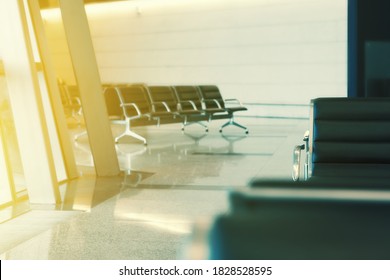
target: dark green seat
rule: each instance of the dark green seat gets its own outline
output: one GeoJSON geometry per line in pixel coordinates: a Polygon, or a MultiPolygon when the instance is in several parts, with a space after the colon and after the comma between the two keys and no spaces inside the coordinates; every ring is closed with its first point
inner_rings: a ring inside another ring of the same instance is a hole
{"type": "Polygon", "coordinates": [[[79,124],[81,123],[80,119],[82,118],[82,109],[80,96],[78,86],[76,85],[68,85],[64,83],[58,83],[60,94],[62,105],[63,105],[66,116],[70,117],[76,120],[79,124]]]}
{"type": "Polygon", "coordinates": [[[152,107],[152,111],[156,113],[160,113],[171,112],[171,114],[173,114],[177,112],[177,101],[174,93],[171,87],[169,86],[147,86],[147,90],[150,98],[152,107]]]}
{"type": "Polygon", "coordinates": [[[299,179],[300,151],[306,149],[306,156],[305,175],[306,179],[314,177],[390,177],[390,98],[320,98],[312,100],[311,127],[303,145],[296,146],[294,150],[295,156],[293,174],[294,181],[299,179]]]}
{"type": "Polygon", "coordinates": [[[349,199],[338,197],[331,199],[308,198],[303,196],[291,197],[272,196],[268,194],[258,195],[233,192],[230,196],[231,210],[229,214],[219,215],[214,221],[209,232],[210,259],[236,259],[297,260],[386,260],[390,258],[390,241],[388,237],[390,233],[390,200],[369,200],[349,199]]]}
{"type": "Polygon", "coordinates": [[[104,88],[104,96],[108,115],[110,120],[122,120],[125,118],[123,110],[121,106],[121,102],[119,98],[118,94],[115,88],[115,86],[111,86],[107,85],[104,88]]]}
{"type": "Polygon", "coordinates": [[[202,100],[203,108],[209,111],[210,119],[216,119],[227,118],[230,120],[222,125],[219,131],[222,133],[223,128],[230,125],[233,125],[238,127],[244,129],[246,134],[249,132],[247,128],[238,123],[234,121],[234,113],[241,111],[246,111],[248,108],[244,107],[238,99],[223,99],[223,98],[217,85],[201,85],[198,86],[202,100]]]}
{"type": "Polygon", "coordinates": [[[172,86],[175,93],[178,104],[178,111],[184,118],[182,130],[187,126],[191,124],[198,124],[204,127],[207,133],[209,127],[201,121],[208,121],[210,115],[208,111],[202,108],[201,98],[198,90],[196,86],[188,85],[180,85],[178,86],[172,86]]]}
{"type": "MultiPolygon", "coordinates": [[[[125,131],[120,135],[115,138],[115,142],[118,143],[119,139],[128,136],[135,138],[142,141],[145,145],[147,143],[146,139],[140,135],[136,133],[131,130],[131,124],[133,121],[145,118],[149,121],[154,117],[151,113],[150,104],[147,93],[142,85],[120,85],[113,88],[117,94],[117,98],[114,96],[108,96],[110,102],[118,105],[122,111],[121,115],[125,118],[121,122],[125,124],[125,131]]],[[[108,94],[112,91],[109,90],[105,90],[108,94]]]]}

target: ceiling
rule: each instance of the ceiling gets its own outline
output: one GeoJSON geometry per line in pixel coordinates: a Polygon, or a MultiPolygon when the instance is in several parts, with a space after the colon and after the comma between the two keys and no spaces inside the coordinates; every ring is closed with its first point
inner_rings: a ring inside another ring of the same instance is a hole
{"type": "MultiPolygon", "coordinates": [[[[39,2],[41,9],[44,9],[57,7],[59,6],[58,1],[59,0],[39,0],[39,2]]],[[[86,4],[95,3],[104,3],[109,2],[122,1],[124,0],[84,0],[85,5],[86,4]]]]}

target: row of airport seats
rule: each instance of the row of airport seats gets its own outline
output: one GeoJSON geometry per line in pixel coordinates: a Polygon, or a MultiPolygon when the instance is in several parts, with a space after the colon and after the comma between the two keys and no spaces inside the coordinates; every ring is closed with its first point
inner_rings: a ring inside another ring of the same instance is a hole
{"type": "Polygon", "coordinates": [[[136,134],[131,130],[130,125],[142,125],[176,123],[181,122],[183,131],[187,125],[198,124],[203,126],[207,133],[208,127],[204,122],[219,119],[229,119],[226,123],[221,126],[220,133],[225,126],[233,125],[244,129],[247,134],[248,129],[234,121],[234,112],[248,110],[236,99],[223,99],[219,89],[216,85],[206,85],[194,86],[190,85],[172,86],[150,86],[143,84],[117,85],[105,85],[105,96],[108,112],[111,119],[118,119],[123,120],[126,126],[125,130],[120,136],[116,137],[115,142],[125,136],[130,136],[142,140],[146,145],[146,139],[141,136],[136,134]]]}
{"type": "Polygon", "coordinates": [[[319,98],[312,101],[309,131],[305,133],[305,143],[294,148],[293,180],[255,178],[250,182],[247,191],[232,191],[229,196],[230,211],[216,217],[208,233],[209,259],[271,259],[296,260],[388,260],[390,256],[390,178],[390,145],[390,99],[319,98]],[[301,163],[305,168],[305,180],[298,180],[301,163]],[[306,151],[303,164],[296,157],[302,150],[306,151]]]}
{"type": "MultiPolygon", "coordinates": [[[[238,99],[224,99],[217,85],[201,85],[159,86],[155,85],[151,86],[143,84],[103,84],[104,94],[108,113],[110,120],[114,123],[120,123],[125,125],[125,129],[123,133],[114,139],[117,144],[122,137],[129,136],[135,138],[146,144],[146,139],[130,129],[134,126],[157,125],[172,123],[182,123],[182,131],[187,126],[193,124],[198,124],[204,127],[206,132],[208,132],[208,127],[207,123],[213,120],[224,119],[229,120],[221,126],[219,130],[222,133],[223,128],[230,125],[236,126],[244,130],[247,135],[249,133],[248,128],[234,121],[234,113],[247,110],[238,99]]],[[[64,93],[69,93],[74,86],[65,86],[64,93]]],[[[72,105],[68,108],[72,109],[72,105]]]]}

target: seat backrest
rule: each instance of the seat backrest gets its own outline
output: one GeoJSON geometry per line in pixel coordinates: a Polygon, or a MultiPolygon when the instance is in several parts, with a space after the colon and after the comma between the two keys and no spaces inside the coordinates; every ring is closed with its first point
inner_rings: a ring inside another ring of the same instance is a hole
{"type": "Polygon", "coordinates": [[[304,196],[298,197],[272,197],[269,192],[261,197],[236,197],[229,203],[235,203],[234,208],[227,214],[222,214],[216,217],[209,230],[208,239],[210,259],[240,259],[244,260],[279,259],[283,260],[294,259],[330,259],[334,260],[349,259],[390,259],[390,240],[388,236],[390,232],[389,216],[390,210],[390,201],[371,201],[335,199],[309,199],[304,196]]]}
{"type": "Polygon", "coordinates": [[[66,87],[69,98],[80,98],[80,94],[79,89],[77,85],[70,85],[66,86],[66,87]]]}
{"type": "Polygon", "coordinates": [[[108,115],[112,118],[112,117],[117,118],[122,118],[124,114],[121,106],[121,102],[117,93],[114,86],[107,86],[104,91],[104,96],[108,115]]]}
{"type": "Polygon", "coordinates": [[[312,119],[313,125],[311,139],[311,152],[312,176],[381,176],[390,177],[390,99],[386,98],[319,98],[312,101],[312,119]]]}
{"type": "Polygon", "coordinates": [[[148,86],[147,88],[149,95],[152,104],[156,103],[155,110],[156,112],[161,111],[166,111],[166,109],[161,105],[161,101],[162,102],[166,103],[172,113],[177,111],[177,106],[178,102],[176,98],[175,92],[171,86],[148,86]]]}
{"type": "Polygon", "coordinates": [[[70,103],[70,99],[68,95],[67,89],[65,84],[60,83],[58,84],[60,95],[61,101],[63,106],[67,106],[71,105],[70,103]]]}
{"type": "Polygon", "coordinates": [[[189,110],[194,109],[192,105],[190,104],[193,103],[198,111],[202,109],[201,99],[199,93],[199,92],[196,86],[174,86],[174,88],[178,102],[181,104],[181,109],[184,110],[189,110]],[[187,101],[191,101],[191,103],[189,102],[187,101]]]}
{"type": "MultiPolygon", "coordinates": [[[[126,86],[122,86],[116,87],[118,95],[120,99],[121,104],[127,104],[132,103],[136,104],[140,111],[141,115],[147,114],[151,112],[150,100],[147,93],[145,89],[142,85],[128,85],[126,86]]],[[[127,117],[137,116],[136,110],[131,106],[126,106],[124,112],[127,117]]]]}
{"type": "Polygon", "coordinates": [[[221,108],[225,108],[224,100],[222,96],[218,87],[219,86],[213,85],[201,85],[197,88],[199,88],[202,99],[203,100],[205,101],[204,105],[205,103],[206,108],[218,108],[218,105],[214,102],[211,100],[215,100],[220,104],[221,108]]]}

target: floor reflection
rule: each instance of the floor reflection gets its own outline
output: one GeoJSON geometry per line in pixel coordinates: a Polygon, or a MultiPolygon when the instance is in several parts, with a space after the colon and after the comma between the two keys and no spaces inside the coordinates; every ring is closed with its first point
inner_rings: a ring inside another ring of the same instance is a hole
{"type": "Polygon", "coordinates": [[[56,206],[56,210],[74,210],[89,211],[96,206],[108,199],[118,194],[127,188],[132,187],[132,188],[136,187],[145,179],[154,174],[140,171],[127,170],[115,177],[107,177],[83,176],[75,180],[72,180],[62,187],[66,189],[62,203],[56,206]]]}
{"type": "MultiPolygon", "coordinates": [[[[93,259],[162,260],[183,258],[180,254],[186,245],[194,224],[201,219],[207,227],[209,219],[217,214],[229,211],[227,196],[231,189],[246,188],[249,180],[256,176],[274,176],[282,171],[286,177],[290,177],[291,147],[301,140],[303,128],[291,133],[298,124],[294,121],[277,120],[259,121],[256,118],[250,128],[251,133],[247,136],[233,130],[223,134],[218,133],[218,123],[210,125],[210,132],[205,134],[203,130],[191,127],[182,133],[179,125],[165,125],[158,128],[137,128],[136,132],[149,138],[147,147],[131,139],[124,139],[116,148],[122,174],[115,177],[96,177],[87,137],[81,137],[74,145],[76,158],[81,177],[61,186],[63,203],[55,209],[32,209],[31,213],[38,210],[49,215],[41,219],[53,221],[44,230],[33,232],[33,237],[22,239],[14,246],[6,252],[0,252],[0,259],[93,259]],[[60,213],[72,213],[72,215],[64,215],[60,213]]],[[[31,224],[17,230],[28,231],[32,229],[31,224]]],[[[113,136],[122,131],[113,129],[113,136]]],[[[74,133],[78,132],[80,128],[74,128],[74,133]]],[[[306,123],[298,123],[306,128],[306,123]]]]}

